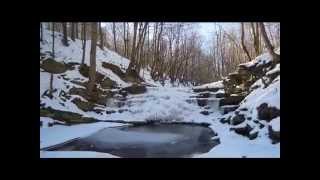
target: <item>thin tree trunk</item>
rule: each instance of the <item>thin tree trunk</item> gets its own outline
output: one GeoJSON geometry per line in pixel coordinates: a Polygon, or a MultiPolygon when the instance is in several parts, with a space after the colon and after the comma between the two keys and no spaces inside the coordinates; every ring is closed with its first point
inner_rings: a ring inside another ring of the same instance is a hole
{"type": "Polygon", "coordinates": [[[43,39],[43,26],[41,22],[40,23],[40,40],[42,43],[43,39]]]}
{"type": "Polygon", "coordinates": [[[67,23],[63,23],[62,25],[63,31],[63,37],[62,42],[65,46],[69,46],[68,42],[67,33],[67,23]]]}
{"type": "Polygon", "coordinates": [[[135,59],[136,43],[136,39],[137,27],[138,23],[135,22],[134,25],[134,32],[132,46],[131,56],[130,63],[128,67],[127,72],[128,73],[135,68],[135,59]]]}
{"type": "Polygon", "coordinates": [[[100,41],[100,49],[104,50],[102,49],[104,49],[103,46],[103,35],[101,26],[101,22],[99,22],[99,27],[100,41]]]}
{"type": "MultiPolygon", "coordinates": [[[[54,45],[55,35],[55,31],[54,33],[55,29],[55,23],[52,23],[52,57],[54,60],[55,56],[54,45]]],[[[49,97],[52,98],[53,88],[53,73],[50,73],[50,82],[49,93],[49,97]]]]}
{"type": "Polygon", "coordinates": [[[71,23],[71,38],[74,42],[75,40],[75,24],[73,23],[71,23]]]}
{"type": "Polygon", "coordinates": [[[78,23],[75,23],[75,38],[78,39],[79,32],[78,31],[78,23]]]}
{"type": "Polygon", "coordinates": [[[89,78],[89,80],[88,89],[91,96],[93,95],[93,91],[95,86],[96,66],[96,51],[97,33],[97,23],[91,23],[91,43],[90,60],[89,78]]]}
{"type": "Polygon", "coordinates": [[[251,58],[249,53],[245,45],[244,40],[245,36],[244,38],[244,23],[241,23],[241,43],[242,47],[246,54],[250,62],[251,60],[251,58]]]}
{"type": "Polygon", "coordinates": [[[123,33],[124,47],[124,56],[127,57],[126,50],[127,52],[126,39],[126,24],[124,21],[123,26],[123,33]]]}
{"type": "Polygon", "coordinates": [[[85,56],[86,46],[86,23],[83,23],[82,33],[83,39],[83,45],[82,49],[83,51],[82,56],[82,60],[81,65],[83,65],[85,60],[85,56]]]}
{"type": "Polygon", "coordinates": [[[271,55],[272,57],[274,62],[276,63],[280,62],[280,55],[279,55],[274,52],[274,48],[271,43],[267,35],[264,24],[263,23],[259,23],[261,34],[264,40],[264,42],[268,51],[271,55]]]}

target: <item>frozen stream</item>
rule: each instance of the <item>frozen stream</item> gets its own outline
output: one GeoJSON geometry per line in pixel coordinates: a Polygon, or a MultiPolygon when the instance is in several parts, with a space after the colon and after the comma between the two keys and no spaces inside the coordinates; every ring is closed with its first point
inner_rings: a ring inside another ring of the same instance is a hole
{"type": "Polygon", "coordinates": [[[209,128],[195,125],[167,124],[160,124],[156,125],[130,126],[125,127],[107,128],[101,130],[88,136],[71,142],[51,150],[66,151],[92,151],[108,153],[121,157],[133,158],[146,157],[189,157],[194,154],[205,153],[211,150],[215,145],[219,144],[219,140],[213,138],[216,134],[209,128]]]}

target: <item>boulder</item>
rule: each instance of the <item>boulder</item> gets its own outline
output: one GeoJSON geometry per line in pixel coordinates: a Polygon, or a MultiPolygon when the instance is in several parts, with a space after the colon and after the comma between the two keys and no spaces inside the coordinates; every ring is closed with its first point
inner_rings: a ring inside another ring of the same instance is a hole
{"type": "Polygon", "coordinates": [[[268,122],[273,119],[279,116],[280,116],[280,110],[275,107],[270,106],[270,108],[267,103],[262,103],[261,105],[257,107],[258,114],[258,118],[261,120],[266,120],[268,122]]]}
{"type": "Polygon", "coordinates": [[[58,62],[50,58],[47,59],[42,61],[41,65],[39,66],[47,72],[55,74],[58,74],[63,73],[67,71],[67,66],[63,63],[58,62]]]}
{"type": "Polygon", "coordinates": [[[143,85],[134,84],[134,85],[121,89],[124,90],[131,94],[138,94],[145,93],[147,90],[145,86],[143,85]]]}
{"type": "Polygon", "coordinates": [[[247,124],[245,126],[235,127],[231,127],[230,130],[233,130],[238,134],[249,137],[249,134],[250,132],[253,128],[247,124]]]}
{"type": "Polygon", "coordinates": [[[237,114],[233,116],[230,122],[231,125],[236,125],[240,124],[245,121],[245,117],[244,114],[237,114]]]}

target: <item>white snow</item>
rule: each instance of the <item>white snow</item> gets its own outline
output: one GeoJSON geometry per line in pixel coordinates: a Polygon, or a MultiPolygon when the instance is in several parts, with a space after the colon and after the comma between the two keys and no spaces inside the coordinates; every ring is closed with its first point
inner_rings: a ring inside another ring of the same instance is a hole
{"type": "Polygon", "coordinates": [[[279,117],[272,119],[269,123],[269,124],[274,131],[279,132],[280,130],[280,117],[279,117]]]}
{"type": "Polygon", "coordinates": [[[106,153],[94,152],[90,151],[40,151],[40,158],[117,158],[119,157],[106,153]]]}

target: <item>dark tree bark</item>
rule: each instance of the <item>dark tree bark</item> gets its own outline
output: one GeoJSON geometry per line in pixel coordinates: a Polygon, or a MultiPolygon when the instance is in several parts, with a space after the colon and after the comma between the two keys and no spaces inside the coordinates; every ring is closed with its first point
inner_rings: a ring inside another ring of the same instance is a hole
{"type": "Polygon", "coordinates": [[[40,23],[40,40],[42,43],[43,39],[43,26],[41,22],[40,23]]]}
{"type": "Polygon", "coordinates": [[[78,29],[78,23],[75,23],[75,38],[78,39],[79,32],[78,29]]]}
{"type": "Polygon", "coordinates": [[[71,23],[71,38],[74,42],[75,40],[75,23],[71,23]]]}
{"type": "Polygon", "coordinates": [[[82,56],[82,60],[81,65],[83,65],[85,60],[85,56],[86,44],[86,23],[82,23],[82,33],[83,45],[82,49],[83,51],[82,56]]]}
{"type": "Polygon", "coordinates": [[[115,52],[119,52],[117,50],[116,35],[115,22],[114,24],[113,22],[113,32],[114,46],[115,52]]]}
{"type": "Polygon", "coordinates": [[[264,40],[265,45],[268,51],[271,55],[273,59],[274,62],[276,63],[280,62],[280,55],[279,55],[274,52],[274,48],[271,43],[267,35],[264,24],[263,23],[259,23],[261,34],[264,40]]]}
{"type": "Polygon", "coordinates": [[[260,37],[258,25],[257,23],[250,23],[252,31],[254,46],[256,56],[259,56],[257,55],[261,54],[260,47],[260,37]]]}
{"type": "Polygon", "coordinates": [[[62,23],[63,33],[63,37],[62,42],[65,46],[69,46],[68,42],[67,33],[67,23],[62,23]]]}
{"type": "Polygon", "coordinates": [[[101,22],[99,22],[99,27],[100,41],[100,49],[104,50],[102,49],[104,49],[103,46],[104,44],[103,39],[103,35],[101,26],[101,22]]]}
{"type": "Polygon", "coordinates": [[[135,57],[136,53],[135,55],[136,49],[136,41],[137,27],[138,23],[136,21],[134,24],[134,30],[133,39],[132,46],[131,57],[129,65],[127,70],[126,73],[128,73],[132,70],[135,69],[135,57]]]}
{"type": "Polygon", "coordinates": [[[96,68],[96,53],[97,35],[97,23],[91,23],[91,42],[90,59],[90,63],[89,76],[89,80],[88,89],[89,93],[92,97],[93,94],[93,91],[95,86],[96,68]]]}
{"type": "MultiPolygon", "coordinates": [[[[55,35],[55,31],[54,33],[55,29],[55,23],[52,23],[52,57],[54,60],[55,56],[54,45],[55,35]]],[[[53,89],[53,73],[50,73],[50,82],[49,93],[49,97],[52,98],[53,96],[52,97],[53,89]]]]}
{"type": "Polygon", "coordinates": [[[251,58],[249,53],[245,45],[244,40],[245,36],[244,38],[244,23],[241,23],[241,43],[242,47],[245,52],[247,56],[249,61],[251,61],[251,58]]]}
{"type": "Polygon", "coordinates": [[[123,26],[123,33],[124,47],[124,56],[127,57],[127,52],[126,54],[127,50],[126,37],[126,24],[124,21],[123,26]]]}

